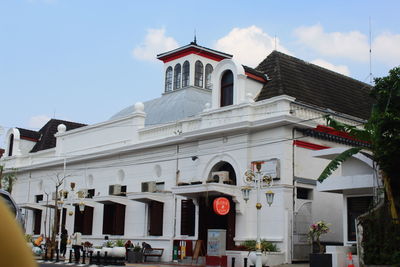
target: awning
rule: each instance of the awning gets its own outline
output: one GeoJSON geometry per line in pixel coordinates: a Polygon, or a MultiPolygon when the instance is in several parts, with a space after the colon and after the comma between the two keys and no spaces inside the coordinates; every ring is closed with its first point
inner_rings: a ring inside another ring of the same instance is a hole
{"type": "Polygon", "coordinates": [[[55,208],[54,200],[52,200],[47,202],[45,201],[40,201],[38,204],[42,206],[42,207],[55,208]]]}
{"type": "Polygon", "coordinates": [[[171,192],[153,192],[155,193],[147,192],[133,192],[127,194],[127,198],[130,200],[136,201],[144,203],[147,203],[151,201],[156,201],[165,203],[166,202],[170,200],[172,200],[173,196],[171,192]]]}
{"type": "Polygon", "coordinates": [[[44,206],[38,203],[19,203],[21,204],[16,204],[21,208],[32,210],[44,210],[45,208],[44,206]]]}
{"type": "Polygon", "coordinates": [[[323,183],[317,182],[317,190],[321,192],[325,192],[338,193],[349,195],[369,194],[373,194],[373,188],[377,187],[376,180],[372,174],[364,174],[366,175],[343,176],[331,176],[324,180],[323,183]]]}
{"type": "Polygon", "coordinates": [[[103,204],[111,204],[115,203],[118,204],[127,205],[131,203],[131,201],[124,196],[121,196],[109,195],[107,196],[98,196],[93,198],[94,201],[103,204]]]}
{"type": "Polygon", "coordinates": [[[97,206],[98,204],[99,206],[99,203],[95,201],[94,200],[89,198],[85,198],[85,199],[80,200],[76,200],[71,204],[75,205],[79,205],[80,202],[82,202],[86,205],[85,206],[93,207],[93,208],[97,206]]]}
{"type": "Polygon", "coordinates": [[[223,194],[238,198],[241,198],[241,192],[239,187],[235,185],[229,185],[217,183],[208,183],[206,184],[188,185],[173,187],[171,192],[174,194],[183,196],[191,198],[207,195],[211,196],[212,195],[219,195],[223,194]]]}

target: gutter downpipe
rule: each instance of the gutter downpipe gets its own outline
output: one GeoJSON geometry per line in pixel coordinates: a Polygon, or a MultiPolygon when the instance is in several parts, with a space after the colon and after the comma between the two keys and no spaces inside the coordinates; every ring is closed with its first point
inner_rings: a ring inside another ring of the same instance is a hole
{"type": "Polygon", "coordinates": [[[291,231],[291,261],[290,259],[291,263],[293,259],[294,245],[294,224],[295,204],[295,196],[296,198],[295,189],[295,147],[294,143],[295,137],[295,132],[296,130],[294,126],[292,129],[292,183],[293,187],[292,196],[293,199],[292,204],[292,211],[291,218],[292,216],[291,231]]]}

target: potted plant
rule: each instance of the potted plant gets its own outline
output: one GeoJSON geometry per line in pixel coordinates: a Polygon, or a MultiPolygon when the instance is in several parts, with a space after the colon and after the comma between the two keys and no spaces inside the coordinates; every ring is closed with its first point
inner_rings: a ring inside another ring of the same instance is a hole
{"type": "Polygon", "coordinates": [[[315,267],[320,266],[331,267],[332,265],[332,255],[330,254],[324,254],[324,247],[320,242],[320,236],[329,232],[329,226],[326,222],[322,221],[318,221],[318,222],[311,224],[309,230],[308,235],[310,243],[311,241],[312,247],[312,252],[310,255],[310,267],[315,267]]]}
{"type": "Polygon", "coordinates": [[[138,263],[143,262],[143,251],[139,243],[136,243],[128,253],[128,262],[131,263],[138,263]]]}
{"type": "MultiPolygon", "coordinates": [[[[267,265],[268,261],[267,254],[267,252],[277,252],[279,251],[276,245],[263,239],[262,241],[261,239],[261,252],[263,253],[262,258],[262,266],[267,265]]],[[[249,250],[248,257],[255,266],[257,256],[255,252],[256,252],[256,240],[245,240],[241,245],[247,249],[245,250],[249,250]]]]}

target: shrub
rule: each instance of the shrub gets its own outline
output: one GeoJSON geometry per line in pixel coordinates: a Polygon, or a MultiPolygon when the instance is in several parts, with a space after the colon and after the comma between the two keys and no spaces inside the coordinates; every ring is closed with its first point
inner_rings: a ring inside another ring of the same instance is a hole
{"type": "MultiPolygon", "coordinates": [[[[279,251],[276,245],[277,244],[274,244],[265,240],[266,239],[262,239],[261,242],[261,251],[265,253],[266,252],[277,252],[279,251]]],[[[246,250],[252,251],[256,251],[256,240],[247,240],[240,244],[246,248],[246,250]]]]}

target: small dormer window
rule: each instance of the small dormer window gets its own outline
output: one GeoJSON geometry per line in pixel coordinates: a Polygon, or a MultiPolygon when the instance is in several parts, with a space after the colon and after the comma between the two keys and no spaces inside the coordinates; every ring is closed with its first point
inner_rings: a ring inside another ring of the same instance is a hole
{"type": "Polygon", "coordinates": [[[173,71],[171,66],[169,67],[168,67],[166,71],[165,82],[165,92],[166,92],[172,91],[172,71],[173,71]]]}
{"type": "Polygon", "coordinates": [[[233,79],[233,75],[232,71],[228,70],[223,74],[221,81],[221,96],[220,101],[221,107],[231,105],[233,104],[233,84],[234,86],[233,79]]]}
{"type": "Polygon", "coordinates": [[[209,89],[213,88],[212,87],[211,75],[213,71],[213,68],[211,64],[207,64],[205,68],[205,88],[209,89]]]}
{"type": "Polygon", "coordinates": [[[179,89],[181,86],[181,66],[182,65],[179,64],[175,65],[174,70],[174,90],[179,89]]]}
{"type": "Polygon", "coordinates": [[[202,87],[203,87],[203,65],[201,61],[196,61],[195,66],[195,86],[202,87]]]}
{"type": "Polygon", "coordinates": [[[188,61],[185,61],[183,65],[182,76],[182,87],[186,87],[189,86],[189,78],[190,66],[188,61]]]}

